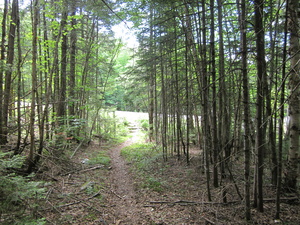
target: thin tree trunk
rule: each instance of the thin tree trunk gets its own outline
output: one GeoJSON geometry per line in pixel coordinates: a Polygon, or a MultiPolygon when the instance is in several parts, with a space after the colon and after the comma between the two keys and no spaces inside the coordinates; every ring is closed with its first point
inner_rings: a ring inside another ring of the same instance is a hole
{"type": "Polygon", "coordinates": [[[245,216],[246,220],[251,220],[250,194],[250,161],[251,143],[250,138],[251,140],[250,133],[250,104],[249,89],[249,85],[247,67],[247,39],[246,32],[247,34],[246,23],[246,7],[245,0],[239,0],[237,4],[240,4],[240,19],[241,41],[242,65],[242,70],[243,90],[244,124],[245,131],[244,138],[244,174],[245,182],[244,186],[245,204],[245,216]]]}
{"type": "Polygon", "coordinates": [[[223,26],[223,0],[217,0],[218,8],[218,17],[219,49],[219,90],[220,88],[219,95],[219,120],[220,118],[219,127],[219,151],[221,176],[223,184],[222,191],[223,202],[226,204],[227,200],[226,179],[226,175],[225,168],[230,158],[223,156],[229,155],[230,149],[232,147],[230,143],[230,138],[231,132],[227,132],[229,131],[231,126],[230,111],[231,103],[230,105],[231,98],[227,97],[226,83],[225,80],[225,60],[224,49],[223,26]]]}
{"type": "Polygon", "coordinates": [[[33,160],[35,148],[35,131],[34,127],[35,123],[35,108],[36,102],[37,80],[37,44],[38,36],[37,31],[38,25],[39,11],[39,7],[38,9],[39,2],[38,0],[34,0],[33,5],[32,3],[33,22],[32,33],[33,31],[32,44],[32,80],[31,99],[31,103],[30,124],[30,150],[28,158],[28,168],[27,173],[31,173],[34,166],[34,160],[33,160]]]}
{"type": "Polygon", "coordinates": [[[64,6],[64,8],[62,14],[61,27],[62,33],[61,54],[61,64],[60,79],[59,100],[58,104],[57,115],[59,120],[59,124],[63,124],[63,118],[66,114],[66,91],[67,71],[67,57],[68,39],[66,27],[67,23],[67,15],[68,17],[67,10],[67,6],[64,6]]]}
{"type": "Polygon", "coordinates": [[[281,209],[280,204],[281,195],[282,183],[282,161],[283,143],[283,139],[284,131],[283,133],[284,124],[284,120],[285,112],[284,114],[285,93],[286,67],[287,45],[287,41],[288,29],[287,31],[288,24],[287,26],[288,18],[288,13],[289,1],[287,1],[285,18],[284,33],[284,41],[283,56],[282,61],[283,63],[281,85],[280,106],[280,119],[278,131],[278,158],[277,163],[278,161],[277,170],[277,180],[276,185],[277,183],[276,194],[276,210],[275,219],[280,219],[280,213],[281,209]]]}
{"type": "Polygon", "coordinates": [[[210,0],[210,23],[211,21],[210,28],[210,51],[211,67],[212,83],[213,81],[212,88],[212,138],[213,160],[213,181],[214,187],[218,187],[219,186],[218,173],[218,157],[219,153],[218,144],[218,139],[217,134],[218,136],[217,117],[217,96],[216,87],[217,83],[216,74],[216,63],[215,42],[215,25],[214,21],[215,17],[214,12],[214,0],[210,0]]]}
{"type": "Polygon", "coordinates": [[[264,104],[265,98],[264,83],[266,79],[266,72],[265,53],[264,38],[263,15],[264,4],[263,0],[254,0],[255,14],[255,31],[256,35],[257,67],[257,96],[256,105],[257,103],[256,112],[256,140],[257,162],[257,178],[258,204],[258,208],[257,208],[259,212],[263,212],[263,179],[264,163],[265,141],[265,128],[266,124],[264,121],[264,112],[265,102],[264,104]]]}
{"type": "Polygon", "coordinates": [[[288,161],[286,167],[286,171],[284,185],[286,190],[293,192],[297,192],[298,163],[299,159],[300,142],[299,138],[300,132],[299,133],[300,127],[299,128],[300,120],[300,103],[299,99],[300,93],[300,47],[299,39],[300,41],[299,14],[299,0],[289,0],[288,8],[288,12],[289,18],[288,25],[290,36],[290,47],[289,51],[291,58],[290,67],[289,87],[290,91],[289,104],[290,128],[290,144],[288,156],[288,161]]]}
{"type": "Polygon", "coordinates": [[[150,79],[149,94],[149,140],[152,141],[153,141],[154,135],[154,112],[155,108],[154,104],[155,104],[154,100],[155,84],[154,86],[155,78],[155,73],[156,67],[154,55],[154,31],[153,26],[154,10],[151,4],[150,13],[150,59],[150,68],[149,75],[150,79]]]}
{"type": "MultiPolygon", "coordinates": [[[[70,100],[69,107],[69,115],[71,116],[75,116],[75,105],[76,97],[75,92],[76,68],[76,49],[77,35],[77,31],[76,26],[77,22],[75,18],[73,18],[72,17],[71,24],[72,28],[70,36],[70,73],[69,78],[70,82],[69,91],[69,96],[70,100]]],[[[72,11],[71,16],[75,17],[74,16],[76,15],[76,1],[72,1],[72,11]]]]}
{"type": "Polygon", "coordinates": [[[202,60],[201,58],[202,66],[202,77],[201,75],[202,81],[202,91],[201,89],[202,95],[202,117],[204,145],[205,159],[206,180],[207,184],[207,195],[208,201],[211,201],[210,179],[210,159],[211,143],[211,139],[209,123],[209,106],[208,102],[209,96],[207,66],[208,64],[206,60],[207,60],[206,46],[206,15],[205,17],[206,11],[206,5],[205,0],[202,0],[201,4],[202,10],[202,16],[201,20],[202,24],[202,35],[203,40],[201,51],[202,60]]]}
{"type": "MultiPolygon", "coordinates": [[[[0,145],[6,144],[7,142],[7,138],[3,128],[5,124],[4,122],[5,120],[3,112],[4,112],[3,109],[3,78],[4,74],[2,68],[0,71],[0,145]]],[[[6,35],[6,22],[8,11],[8,0],[5,0],[4,3],[3,13],[2,24],[2,28],[1,47],[1,60],[5,61],[6,47],[6,39],[5,41],[6,35]]]]}
{"type": "Polygon", "coordinates": [[[10,69],[6,70],[5,79],[4,99],[3,106],[3,134],[2,139],[3,137],[3,143],[7,143],[8,128],[9,106],[11,100],[11,96],[12,90],[11,91],[12,83],[12,74],[14,61],[15,45],[16,29],[17,19],[18,2],[17,0],[13,0],[12,4],[12,8],[10,24],[9,32],[8,37],[7,59],[7,63],[6,63],[10,69]]]}
{"type": "Polygon", "coordinates": [[[17,115],[18,115],[17,119],[18,131],[17,138],[17,142],[16,147],[14,153],[15,155],[20,153],[21,137],[22,132],[21,123],[21,90],[22,76],[21,72],[22,60],[22,55],[21,44],[20,39],[21,41],[20,28],[20,23],[19,10],[19,6],[17,3],[17,22],[16,26],[17,30],[17,43],[18,55],[17,74],[18,79],[17,88],[17,115]]]}

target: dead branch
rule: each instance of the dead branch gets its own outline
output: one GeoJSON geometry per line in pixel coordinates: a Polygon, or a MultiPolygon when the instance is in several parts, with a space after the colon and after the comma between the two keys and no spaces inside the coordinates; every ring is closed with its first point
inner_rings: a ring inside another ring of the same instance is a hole
{"type": "Polygon", "coordinates": [[[112,190],[110,190],[113,194],[117,196],[118,198],[123,199],[123,198],[112,190]]]}
{"type": "Polygon", "coordinates": [[[227,204],[231,204],[240,202],[242,201],[234,201],[225,203],[221,202],[199,202],[183,200],[178,200],[180,201],[151,201],[148,203],[153,204],[168,204],[173,205],[177,204],[182,205],[194,205],[209,204],[209,205],[222,204],[226,205],[227,204]]]}
{"type": "Polygon", "coordinates": [[[203,217],[202,217],[204,220],[210,224],[213,224],[214,225],[215,223],[207,218],[203,217]]]}
{"type": "Polygon", "coordinates": [[[103,165],[99,165],[91,168],[80,170],[78,170],[72,171],[61,175],[64,176],[76,173],[81,173],[97,169],[102,168],[105,166],[103,165]]]}
{"type": "Polygon", "coordinates": [[[90,168],[78,171],[79,173],[84,172],[85,172],[97,169],[102,168],[105,166],[103,165],[100,165],[90,168]]]}
{"type": "MultiPolygon", "coordinates": [[[[239,203],[242,203],[242,200],[239,200],[227,202],[226,203],[222,202],[201,202],[182,200],[178,200],[180,201],[151,201],[148,203],[153,204],[168,204],[173,205],[177,204],[182,205],[227,205],[239,203]]],[[[295,197],[291,197],[281,198],[281,202],[283,202],[296,201],[300,199],[296,196],[295,197]]],[[[270,198],[268,199],[264,199],[264,202],[274,202],[277,200],[274,198],[270,198]]],[[[149,205],[145,205],[144,207],[150,207],[149,205]]],[[[250,200],[253,201],[255,200],[250,200]]]]}
{"type": "Polygon", "coordinates": [[[71,160],[76,153],[78,149],[82,146],[83,142],[84,141],[81,141],[74,151],[72,155],[70,157],[71,160]]]}

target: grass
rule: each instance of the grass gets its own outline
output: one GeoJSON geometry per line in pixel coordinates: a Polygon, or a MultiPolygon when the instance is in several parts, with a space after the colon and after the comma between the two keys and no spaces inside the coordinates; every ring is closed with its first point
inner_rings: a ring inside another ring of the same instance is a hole
{"type": "Polygon", "coordinates": [[[155,162],[160,158],[161,158],[161,152],[157,150],[153,144],[151,143],[136,143],[122,149],[121,154],[128,162],[132,163],[134,171],[137,175],[137,176],[141,178],[141,187],[144,188],[148,188],[154,191],[161,192],[163,189],[163,183],[150,172],[155,162]]]}
{"type": "Polygon", "coordinates": [[[105,166],[109,166],[111,160],[106,151],[99,151],[95,156],[91,156],[89,159],[88,164],[93,165],[100,164],[105,166]]]}

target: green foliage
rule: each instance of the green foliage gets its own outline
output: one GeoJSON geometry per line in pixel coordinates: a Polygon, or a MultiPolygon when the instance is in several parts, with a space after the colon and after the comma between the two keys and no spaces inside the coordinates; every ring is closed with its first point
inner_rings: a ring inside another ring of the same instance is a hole
{"type": "MultiPolygon", "coordinates": [[[[17,215],[19,216],[24,213],[27,208],[32,209],[38,200],[44,198],[45,190],[42,186],[42,182],[37,182],[32,180],[33,175],[29,176],[21,176],[9,171],[13,171],[19,168],[23,165],[24,161],[24,157],[18,156],[8,157],[11,155],[7,153],[0,153],[0,171],[1,175],[0,184],[0,213],[5,214],[9,213],[8,220],[17,215]]],[[[24,218],[16,223],[9,223],[12,224],[43,224],[44,220],[33,221],[30,216],[24,214],[24,218]]],[[[13,219],[14,222],[18,219],[13,219]]]]}
{"type": "Polygon", "coordinates": [[[25,158],[24,157],[19,155],[15,155],[11,157],[10,158],[11,153],[5,153],[1,152],[0,155],[0,172],[5,172],[7,168],[17,168],[15,169],[21,168],[21,167],[23,164],[25,158]]]}
{"type": "Polygon", "coordinates": [[[87,163],[91,165],[101,164],[102,165],[108,166],[110,163],[110,158],[107,153],[106,151],[101,151],[99,152],[98,152],[96,156],[92,156],[87,163]]]}
{"type": "Polygon", "coordinates": [[[152,143],[136,143],[132,145],[126,147],[121,150],[121,155],[125,157],[128,161],[135,163],[138,167],[143,169],[144,168],[146,167],[146,161],[153,156],[154,156],[158,153],[156,149],[152,147],[154,147],[152,143]]]}
{"type": "Polygon", "coordinates": [[[142,185],[143,188],[148,188],[152,190],[157,192],[161,192],[163,189],[162,182],[159,180],[153,177],[148,177],[142,185]]]}
{"type": "Polygon", "coordinates": [[[143,119],[139,121],[141,127],[144,131],[148,131],[149,129],[149,120],[147,119],[143,119]]]}
{"type": "Polygon", "coordinates": [[[109,110],[101,110],[98,116],[97,117],[97,121],[96,134],[101,136],[101,139],[106,140],[114,140],[122,138],[127,136],[129,132],[127,127],[126,124],[127,122],[123,120],[116,117],[114,112],[109,110]]]}

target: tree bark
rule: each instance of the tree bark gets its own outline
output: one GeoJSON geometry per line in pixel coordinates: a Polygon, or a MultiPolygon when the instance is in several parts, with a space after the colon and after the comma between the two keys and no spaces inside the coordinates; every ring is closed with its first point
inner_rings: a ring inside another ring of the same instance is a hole
{"type": "MultiPolygon", "coordinates": [[[[69,78],[70,82],[69,91],[69,96],[70,100],[69,105],[69,115],[71,116],[75,116],[75,105],[76,97],[75,93],[76,79],[76,49],[77,35],[77,31],[76,26],[77,22],[75,18],[73,18],[71,20],[71,24],[72,28],[70,36],[70,73],[69,78]]],[[[72,1],[72,11],[71,16],[75,17],[74,16],[76,15],[76,1],[72,1]]]]}
{"type": "Polygon", "coordinates": [[[17,73],[18,80],[17,87],[17,116],[18,114],[17,121],[18,132],[17,137],[17,142],[14,153],[15,155],[20,153],[21,137],[22,133],[21,122],[21,91],[22,75],[21,71],[22,61],[22,53],[21,42],[20,25],[19,8],[19,4],[17,4],[17,22],[16,26],[17,32],[17,44],[18,54],[17,73]]]}
{"type": "Polygon", "coordinates": [[[12,4],[12,8],[10,25],[8,37],[7,59],[7,63],[6,63],[9,69],[6,70],[5,77],[4,99],[3,102],[3,132],[2,141],[4,144],[7,143],[8,127],[9,107],[11,99],[12,76],[12,74],[14,61],[15,45],[16,28],[17,20],[18,1],[17,0],[13,0],[12,4]]]}
{"type": "Polygon", "coordinates": [[[255,17],[255,22],[256,44],[256,48],[257,56],[256,60],[257,64],[257,82],[256,117],[256,141],[257,163],[257,190],[258,194],[257,198],[258,200],[258,204],[257,208],[259,212],[263,212],[263,179],[264,163],[265,141],[265,129],[266,123],[264,122],[264,118],[265,98],[264,83],[266,79],[266,71],[265,52],[264,35],[263,18],[264,0],[255,0],[254,3],[255,11],[254,9],[255,17]]]}
{"type": "MultiPolygon", "coordinates": [[[[67,10],[67,6],[64,6],[63,13],[62,11],[61,27],[62,33],[61,54],[61,63],[60,80],[59,99],[57,111],[57,116],[59,120],[59,124],[63,124],[63,118],[66,114],[66,91],[67,71],[67,56],[68,44],[67,27],[66,29],[67,21],[67,17],[68,15],[67,10]]],[[[66,2],[63,3],[66,4],[66,2]]]]}
{"type": "Polygon", "coordinates": [[[4,79],[3,81],[4,70],[3,68],[4,64],[6,48],[5,41],[6,43],[6,22],[8,11],[8,0],[5,0],[4,3],[3,13],[2,24],[2,28],[1,47],[1,59],[2,67],[0,71],[0,145],[6,144],[7,142],[7,138],[3,128],[5,124],[4,121],[5,121],[3,111],[3,85],[4,79]]]}
{"type": "Polygon", "coordinates": [[[300,102],[299,98],[300,94],[300,47],[299,39],[300,39],[299,19],[298,15],[299,11],[299,0],[289,0],[288,9],[289,20],[288,23],[288,27],[290,35],[290,47],[289,52],[291,57],[290,66],[289,88],[290,90],[289,105],[290,127],[290,144],[288,156],[288,161],[286,167],[285,181],[284,186],[286,190],[293,192],[297,192],[298,165],[299,157],[299,144],[300,126],[299,128],[300,120],[300,102]]]}
{"type": "Polygon", "coordinates": [[[243,93],[243,97],[244,119],[243,117],[245,130],[244,139],[244,174],[245,182],[244,186],[245,204],[245,216],[246,220],[251,220],[250,192],[250,159],[251,153],[250,120],[251,120],[250,113],[250,108],[249,85],[249,81],[247,67],[247,54],[248,56],[247,47],[247,42],[246,11],[246,7],[245,0],[239,0],[240,8],[239,12],[240,14],[240,19],[241,41],[242,65],[242,71],[243,93]]]}
{"type": "Polygon", "coordinates": [[[34,166],[34,161],[33,156],[34,158],[35,144],[35,128],[34,130],[35,122],[35,112],[37,84],[37,60],[38,56],[37,52],[37,48],[38,42],[37,44],[38,36],[37,31],[39,19],[39,7],[38,9],[39,1],[35,0],[32,5],[33,15],[33,23],[32,30],[33,34],[32,43],[32,78],[31,99],[31,103],[30,124],[30,149],[28,157],[28,168],[26,172],[31,173],[34,166]]]}
{"type": "Polygon", "coordinates": [[[283,61],[282,70],[282,78],[280,101],[280,118],[278,132],[278,158],[277,162],[278,162],[277,168],[276,197],[276,212],[275,217],[276,219],[280,219],[280,213],[281,209],[280,202],[281,204],[282,174],[282,163],[283,141],[284,131],[283,133],[284,126],[285,106],[284,108],[285,100],[285,92],[286,68],[287,46],[287,36],[288,32],[287,28],[288,14],[288,8],[289,2],[287,1],[285,17],[284,34],[284,41],[283,56],[282,63],[283,61]]]}
{"type": "Polygon", "coordinates": [[[213,181],[214,187],[218,187],[219,185],[218,172],[218,159],[219,151],[218,138],[217,113],[217,93],[216,88],[217,84],[216,71],[216,60],[215,39],[215,25],[214,18],[215,20],[214,9],[214,0],[210,0],[210,49],[211,67],[212,85],[212,138],[213,160],[213,181]]]}

